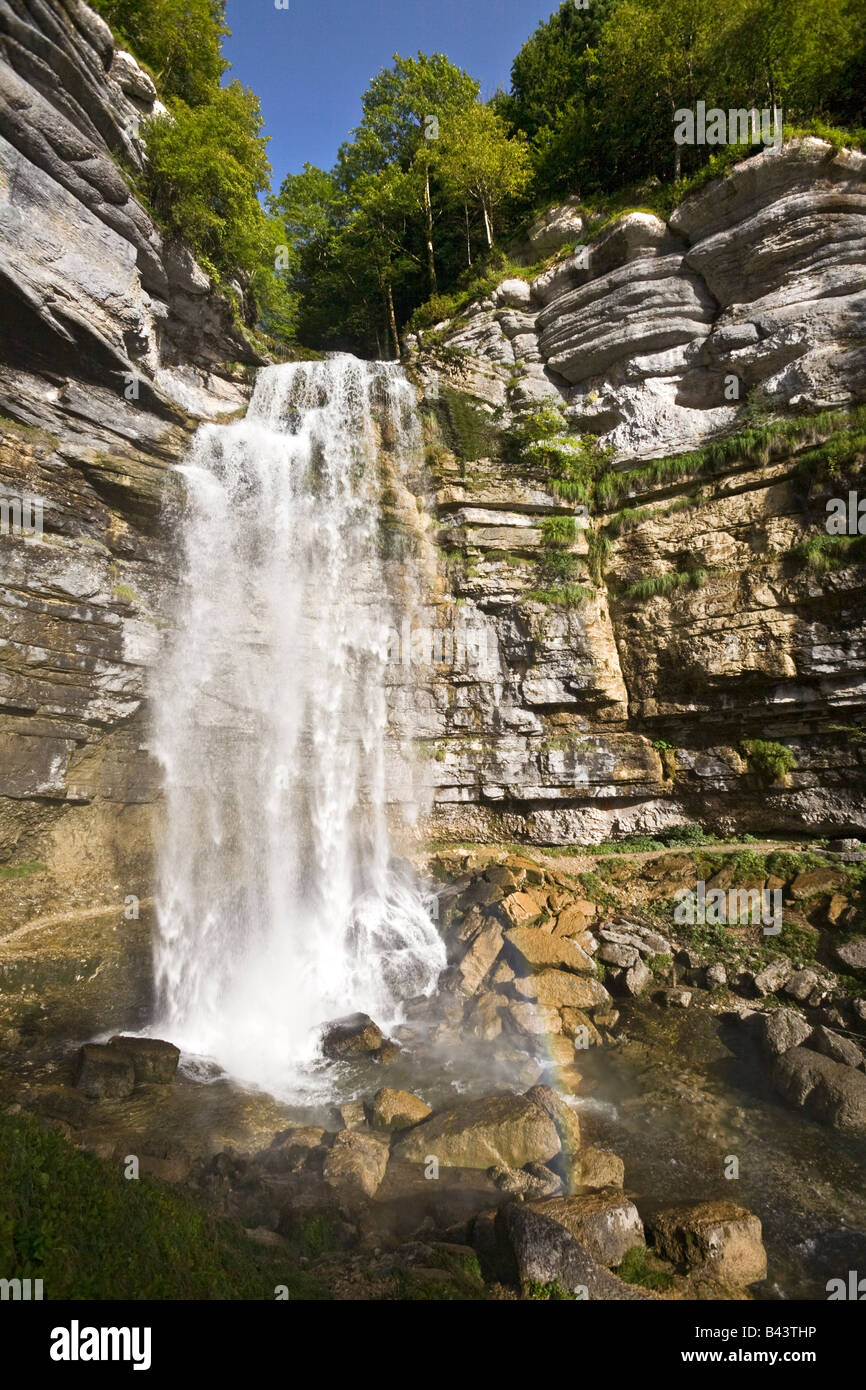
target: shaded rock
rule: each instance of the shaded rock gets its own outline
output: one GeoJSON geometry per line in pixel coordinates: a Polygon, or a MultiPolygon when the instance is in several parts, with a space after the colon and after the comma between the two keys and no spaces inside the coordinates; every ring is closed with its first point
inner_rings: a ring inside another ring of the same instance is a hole
{"type": "Polygon", "coordinates": [[[598,1264],[610,1267],[618,1266],[629,1249],[645,1243],[643,1224],[634,1203],[619,1191],[599,1191],[558,1198],[544,1203],[542,1214],[564,1226],[598,1264]]]}
{"type": "Polygon", "coordinates": [[[555,1125],[548,1115],[523,1096],[491,1096],[436,1114],[398,1140],[394,1149],[395,1158],[409,1162],[424,1163],[429,1155],[435,1155],[441,1166],[486,1169],[496,1165],[519,1169],[534,1161],[545,1162],[560,1152],[560,1139],[555,1125]]]}
{"type": "Polygon", "coordinates": [[[385,1040],[381,1031],[368,1015],[361,1013],[356,1013],[334,1021],[324,1025],[322,1033],[322,1050],[326,1057],[342,1060],[372,1054],[380,1048],[385,1040]]]}
{"type": "Polygon", "coordinates": [[[783,1053],[774,1064],[772,1078],[779,1092],[793,1104],[804,1108],[818,1120],[844,1131],[857,1134],[866,1133],[866,1077],[862,1072],[805,1047],[797,1046],[783,1053]]]}
{"type": "Polygon", "coordinates": [[[670,986],[656,991],[653,995],[653,999],[664,1007],[688,1008],[692,1001],[692,991],[679,986],[670,986]]]}
{"type": "Polygon", "coordinates": [[[856,940],[846,943],[836,948],[835,954],[837,958],[846,969],[857,974],[866,974],[866,937],[862,937],[856,940]]]}
{"type": "Polygon", "coordinates": [[[426,1119],[432,1112],[432,1108],[417,1096],[408,1091],[383,1088],[375,1094],[372,1105],[372,1123],[374,1127],[394,1131],[406,1129],[426,1119]]]}
{"type": "Polygon", "coordinates": [[[135,1038],[118,1035],[110,1039],[109,1046],[118,1047],[132,1059],[136,1082],[145,1082],[168,1084],[173,1080],[176,1073],[181,1051],[174,1045],[166,1041],[147,1038],[135,1038]]]}
{"type": "Polygon", "coordinates": [[[476,998],[465,1019],[464,1031],[477,1038],[484,1040],[493,1040],[502,1033],[502,1013],[504,1004],[501,996],[488,992],[476,998]]]}
{"type": "Polygon", "coordinates": [[[555,1089],[547,1085],[535,1085],[526,1092],[526,1099],[539,1107],[553,1122],[559,1136],[562,1152],[567,1155],[572,1156],[578,1152],[581,1145],[580,1126],[577,1114],[562,1098],[555,1089]]]}
{"type": "Polygon", "coordinates": [[[388,1162],[388,1145],[376,1136],[358,1131],[344,1130],[337,1134],[324,1162],[323,1175],[325,1184],[336,1192],[340,1200],[353,1201],[374,1196],[385,1175],[388,1162]]]}
{"type": "Polygon", "coordinates": [[[845,885],[844,875],[837,870],[823,868],[799,873],[792,882],[788,890],[791,897],[797,900],[804,900],[819,894],[833,894],[845,885]]]}
{"type": "Polygon", "coordinates": [[[125,1098],[132,1094],[135,1084],[135,1072],[132,1057],[116,1046],[97,1044],[87,1044],[79,1050],[75,1086],[92,1099],[125,1098]]]}
{"type": "Polygon", "coordinates": [[[668,1208],[657,1213],[648,1223],[656,1250],[665,1259],[693,1270],[704,1270],[723,1283],[735,1288],[745,1287],[766,1277],[767,1265],[760,1220],[748,1210],[725,1200],[668,1208]]]}
{"type": "Polygon", "coordinates": [[[854,1041],[822,1025],[814,1027],[807,1045],[812,1049],[850,1067],[862,1067],[864,1063],[864,1052],[854,1041]]]}

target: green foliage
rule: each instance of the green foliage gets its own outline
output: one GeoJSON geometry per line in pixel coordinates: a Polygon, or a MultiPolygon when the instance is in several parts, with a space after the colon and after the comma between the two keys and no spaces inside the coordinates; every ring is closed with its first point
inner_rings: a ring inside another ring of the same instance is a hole
{"type": "Polygon", "coordinates": [[[225,20],[225,0],[91,0],[92,7],[103,16],[123,43],[152,74],[163,99],[177,98],[193,106],[212,102],[219,87],[220,80],[228,65],[221,53],[221,38],[229,32],[225,20]]]}
{"type": "Polygon", "coordinates": [[[767,782],[777,782],[783,780],[797,765],[797,759],[793,750],[778,742],[760,739],[742,740],[741,746],[751,767],[767,782]]]}
{"type": "Polygon", "coordinates": [[[0,1116],[0,1265],[6,1278],[43,1278],[47,1297],[56,1300],[176,1300],[221,1299],[273,1300],[276,1284],[287,1284],[293,1298],[326,1298],[319,1282],[294,1268],[292,1259],[252,1246],[239,1227],[212,1220],[191,1198],[147,1179],[126,1181],[120,1164],[110,1164],[73,1148],[60,1134],[44,1128],[30,1115],[0,1116]]]}
{"type": "Polygon", "coordinates": [[[24,861],[14,865],[0,865],[0,880],[4,880],[28,877],[33,874],[45,872],[46,865],[33,861],[24,861]]]}
{"type": "Polygon", "coordinates": [[[666,596],[685,586],[701,587],[705,581],[707,573],[705,569],[700,567],[680,572],[669,572],[659,575],[646,577],[623,590],[622,599],[644,601],[657,596],[666,596]]]}
{"type": "Polygon", "coordinates": [[[267,188],[270,170],[261,133],[263,122],[256,97],[235,82],[220,90],[208,104],[192,108],[180,100],[174,101],[171,120],[159,117],[147,123],[146,134],[149,162],[143,189],[166,230],[183,238],[224,277],[239,269],[250,271],[259,265],[266,248],[266,219],[256,196],[267,188]]]}
{"type": "Polygon", "coordinates": [[[866,536],[856,535],[830,535],[823,532],[811,537],[794,547],[791,553],[794,557],[804,562],[809,569],[817,573],[821,573],[838,569],[849,564],[866,562],[866,536]]]}
{"type": "Polygon", "coordinates": [[[550,549],[566,549],[575,543],[576,535],[576,518],[570,517],[555,517],[543,519],[541,528],[543,545],[550,549]]]}
{"type": "Polygon", "coordinates": [[[591,577],[597,585],[602,585],[611,547],[611,542],[606,530],[602,528],[588,530],[587,537],[587,544],[588,548],[587,563],[591,577]]]}
{"type": "Polygon", "coordinates": [[[522,138],[510,138],[504,122],[491,107],[475,102],[449,116],[445,123],[435,150],[435,168],[445,191],[454,201],[465,205],[473,200],[480,205],[488,248],[493,245],[495,218],[504,203],[520,195],[526,188],[530,179],[530,161],[529,150],[522,138]]]}
{"type": "Polygon", "coordinates": [[[527,1290],[527,1298],[532,1301],[574,1301],[574,1295],[569,1293],[558,1281],[543,1283],[536,1281],[530,1281],[527,1290]]]}
{"type": "Polygon", "coordinates": [[[473,462],[483,458],[499,458],[502,446],[501,433],[491,419],[469,396],[450,386],[442,385],[435,400],[427,401],[427,406],[437,421],[443,441],[458,460],[464,463],[473,462]]]}
{"type": "Polygon", "coordinates": [[[557,607],[576,608],[595,597],[595,591],[579,584],[568,584],[561,587],[528,591],[525,597],[529,600],[557,607]]]}

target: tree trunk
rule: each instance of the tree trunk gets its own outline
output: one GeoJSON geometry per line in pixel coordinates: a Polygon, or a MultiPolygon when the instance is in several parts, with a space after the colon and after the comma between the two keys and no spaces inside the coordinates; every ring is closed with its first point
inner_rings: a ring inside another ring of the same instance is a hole
{"type": "Polygon", "coordinates": [[[433,216],[430,183],[429,166],[426,166],[425,173],[424,204],[429,285],[431,295],[438,294],[438,288],[435,265],[433,237],[433,216]]]}
{"type": "Polygon", "coordinates": [[[482,200],[482,207],[486,237],[489,249],[493,248],[493,231],[491,219],[486,202],[482,200]]]}
{"type": "Polygon", "coordinates": [[[466,230],[467,267],[472,267],[471,248],[470,222],[468,205],[464,203],[464,211],[466,230]]]}
{"type": "Polygon", "coordinates": [[[393,298],[392,287],[390,280],[386,284],[386,294],[390,331],[393,339],[395,360],[399,360],[400,356],[400,348],[398,331],[393,298]]]}

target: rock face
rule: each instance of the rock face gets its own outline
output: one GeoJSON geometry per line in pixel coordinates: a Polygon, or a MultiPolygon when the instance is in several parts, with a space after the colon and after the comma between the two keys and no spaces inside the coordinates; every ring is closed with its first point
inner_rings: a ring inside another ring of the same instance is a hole
{"type": "Polygon", "coordinates": [[[821,447],[837,427],[814,412],[854,404],[866,397],[865,155],[810,138],[759,153],[686,200],[667,223],[650,213],[629,213],[596,235],[591,222],[579,235],[589,246],[561,258],[531,283],[509,279],[436,336],[465,355],[465,374],[443,364],[421,334],[408,341],[421,381],[447,382],[485,413],[512,420],[539,403],[556,404],[573,430],[606,450],[619,495],[600,495],[558,552],[544,526],[575,524],[574,505],[552,479],[556,467],[532,454],[455,440],[435,456],[437,541],[447,558],[446,596],[430,605],[430,626],[467,635],[450,672],[437,673],[421,695],[423,736],[436,750],[426,772],[434,801],[430,827],[439,837],[582,844],[699,819],[722,831],[844,833],[864,830],[864,759],[849,755],[835,731],[855,726],[864,704],[863,564],[843,563],[823,573],[806,564],[796,547],[825,530],[828,498],[857,488],[863,448],[848,441],[850,465],[835,485],[822,474],[821,447]],[[802,416],[803,428],[759,447],[746,441],[709,461],[699,452],[724,435],[741,435],[753,418],[747,397],[755,391],[773,414],[802,416]],[[794,753],[796,766],[784,780],[765,779],[750,762],[742,741],[756,738],[782,743],[794,753]]]}
{"type": "Polygon", "coordinates": [[[151,81],[130,55],[117,51],[106,23],[81,0],[8,0],[0,8],[0,496],[39,500],[43,526],[0,537],[0,859],[33,866],[21,877],[0,881],[0,975],[4,988],[3,1013],[17,1025],[86,1035],[96,1028],[138,1026],[150,1006],[148,947],[159,776],[146,746],[145,701],[148,672],[158,656],[175,569],[172,516],[178,497],[170,466],[183,455],[198,418],[215,419],[243,408],[250,392],[241,368],[220,366],[261,361],[185,246],[166,244],[119,169],[140,170],[144,156],[138,121],[162,111],[151,81]]]}

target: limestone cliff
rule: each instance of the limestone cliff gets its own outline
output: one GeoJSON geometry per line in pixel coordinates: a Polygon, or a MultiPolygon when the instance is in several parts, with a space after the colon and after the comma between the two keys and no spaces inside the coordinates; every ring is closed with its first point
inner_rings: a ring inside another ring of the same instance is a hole
{"type": "MultiPolygon", "coordinates": [[[[159,108],[156,89],[131,56],[116,49],[109,27],[80,0],[1,0],[0,25],[0,493],[7,506],[41,500],[42,536],[19,534],[4,524],[0,551],[0,862],[0,936],[44,919],[83,922],[81,940],[71,931],[70,980],[103,968],[107,942],[94,936],[104,907],[109,928],[129,894],[145,900],[151,891],[151,814],[157,790],[143,712],[147,669],[157,650],[167,576],[171,571],[169,474],[199,420],[233,413],[246,406],[249,372],[261,359],[185,245],[166,244],[122,171],[139,169],[144,155],[137,122],[159,108]]],[[[39,928],[27,940],[38,950],[39,928]]]]}
{"type": "Polygon", "coordinates": [[[527,261],[567,241],[559,257],[535,280],[511,279],[460,315],[408,340],[430,410],[441,419],[429,454],[439,485],[431,512],[450,592],[433,607],[433,623],[469,625],[483,632],[457,670],[440,665],[424,694],[424,734],[436,748],[429,764],[437,834],[563,843],[701,819],[726,832],[779,830],[820,833],[865,828],[863,565],[857,542],[822,566],[827,500],[858,488],[864,460],[863,415],[851,409],[866,393],[866,157],[808,138],[749,159],[684,202],[667,224],[651,213],[627,213],[594,236],[572,205],[539,220],[527,261]],[[594,438],[606,471],[592,498],[591,514],[566,549],[576,583],[558,590],[543,578],[551,554],[550,518],[576,515],[553,474],[532,452],[496,447],[496,437],[520,414],[554,402],[577,432],[594,438]],[[797,765],[778,781],[750,761],[744,740],[784,743],[797,765]],[[476,407],[471,435],[446,426],[476,407]]]}

